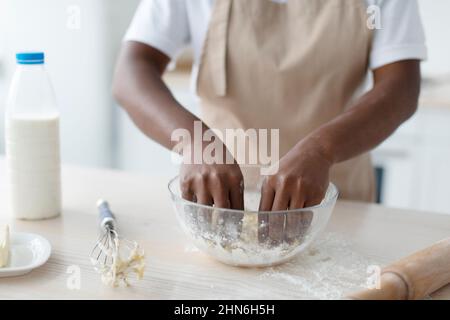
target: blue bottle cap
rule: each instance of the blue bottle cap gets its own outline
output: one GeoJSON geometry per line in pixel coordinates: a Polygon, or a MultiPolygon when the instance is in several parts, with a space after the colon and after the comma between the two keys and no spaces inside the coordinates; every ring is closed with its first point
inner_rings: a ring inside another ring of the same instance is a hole
{"type": "Polygon", "coordinates": [[[16,59],[18,64],[44,64],[44,60],[45,60],[43,52],[22,52],[16,54],[16,59]]]}

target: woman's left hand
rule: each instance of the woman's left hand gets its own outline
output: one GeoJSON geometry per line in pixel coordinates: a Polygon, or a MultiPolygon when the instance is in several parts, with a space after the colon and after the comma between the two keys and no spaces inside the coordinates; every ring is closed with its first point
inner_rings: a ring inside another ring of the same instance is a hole
{"type": "MultiPolygon", "coordinates": [[[[264,179],[261,192],[260,211],[277,211],[290,210],[314,206],[320,203],[324,197],[329,184],[329,173],[332,163],[320,150],[318,146],[311,142],[301,142],[283,157],[279,162],[278,170],[264,179]]],[[[289,213],[283,214],[260,214],[261,218],[260,225],[266,225],[260,232],[260,236],[265,240],[270,239],[272,243],[276,243],[286,240],[285,237],[292,238],[298,237],[300,220],[305,218],[301,213],[289,213]]]]}

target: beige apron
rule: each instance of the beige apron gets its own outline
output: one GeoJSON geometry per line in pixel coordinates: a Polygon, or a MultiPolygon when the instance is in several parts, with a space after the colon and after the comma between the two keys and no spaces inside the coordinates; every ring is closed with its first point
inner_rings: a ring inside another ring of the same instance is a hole
{"type": "MultiPolygon", "coordinates": [[[[349,107],[352,98],[366,77],[371,41],[371,32],[366,26],[365,8],[362,0],[290,0],[286,3],[277,3],[270,0],[216,0],[205,41],[198,73],[197,91],[201,100],[202,118],[209,127],[221,130],[238,128],[279,129],[280,136],[279,147],[281,157],[310,132],[341,114],[349,107]]],[[[374,201],[374,175],[369,154],[358,157],[332,167],[330,179],[338,186],[342,198],[365,201],[374,201]]]]}

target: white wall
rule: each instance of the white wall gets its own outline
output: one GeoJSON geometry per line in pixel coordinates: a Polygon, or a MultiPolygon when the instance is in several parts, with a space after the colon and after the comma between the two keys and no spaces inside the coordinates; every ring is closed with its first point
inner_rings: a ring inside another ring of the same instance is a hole
{"type": "MultiPolygon", "coordinates": [[[[118,167],[127,170],[139,172],[144,172],[153,174],[176,175],[178,171],[178,167],[173,163],[170,152],[164,148],[143,135],[132,122],[126,113],[121,110],[119,118],[119,130],[120,134],[119,139],[118,167]]],[[[171,83],[170,88],[178,101],[189,110],[198,115],[198,104],[196,98],[188,88],[188,81],[184,80],[184,84],[171,83]]]]}
{"type": "Polygon", "coordinates": [[[15,66],[14,52],[36,50],[45,51],[47,59],[47,68],[54,85],[61,112],[62,157],[64,162],[95,166],[111,166],[114,162],[114,148],[116,111],[110,92],[113,65],[122,35],[139,0],[1,0],[0,17],[1,24],[0,35],[1,42],[0,63],[4,72],[0,73],[0,113],[2,118],[5,98],[5,90],[15,66]],[[77,24],[77,10],[79,10],[80,24],[78,29],[77,24]]]}
{"type": "Polygon", "coordinates": [[[450,0],[419,0],[419,4],[428,44],[429,57],[428,61],[423,64],[423,70],[424,76],[431,76],[450,75],[450,26],[448,17],[450,12],[450,0]]]}

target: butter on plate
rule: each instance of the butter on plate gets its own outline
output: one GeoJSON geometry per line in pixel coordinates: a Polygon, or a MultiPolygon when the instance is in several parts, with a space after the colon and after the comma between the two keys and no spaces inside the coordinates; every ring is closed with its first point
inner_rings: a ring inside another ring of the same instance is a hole
{"type": "Polygon", "coordinates": [[[0,268],[1,268],[5,267],[8,263],[9,257],[10,241],[9,236],[10,238],[9,232],[9,228],[6,224],[5,226],[0,226],[0,268]]]}

